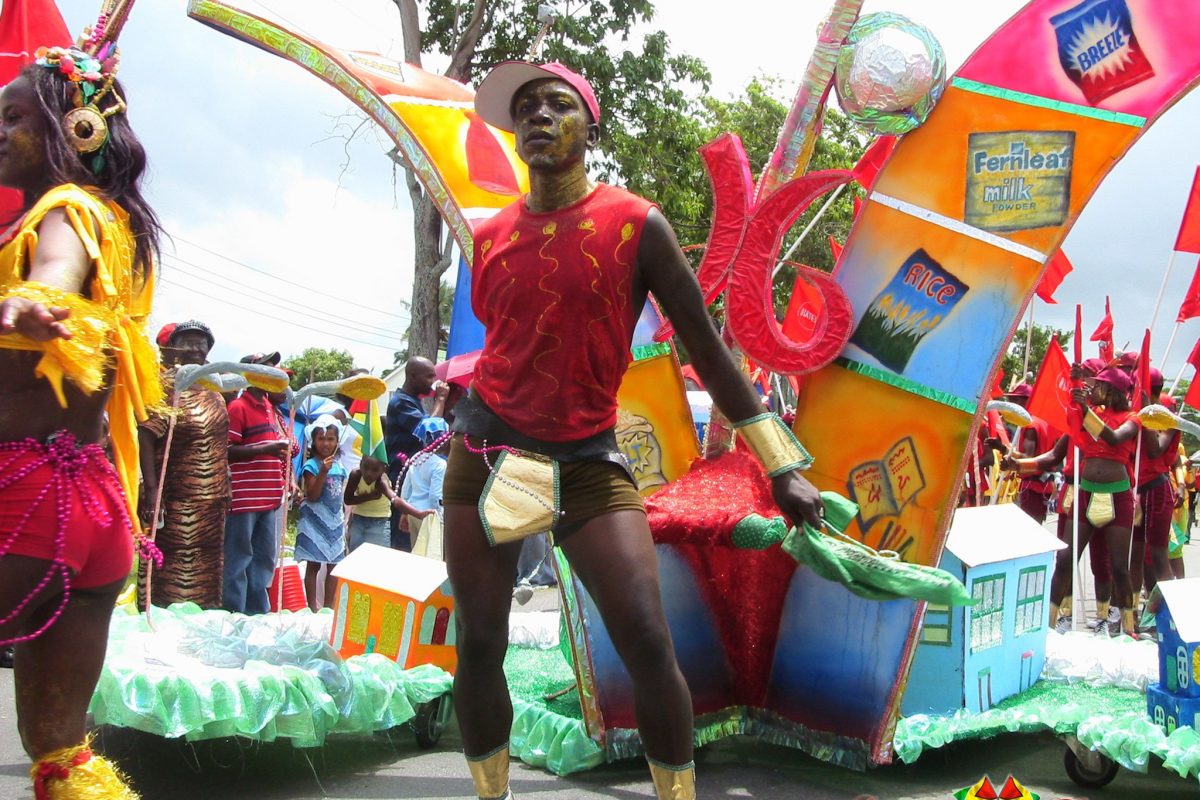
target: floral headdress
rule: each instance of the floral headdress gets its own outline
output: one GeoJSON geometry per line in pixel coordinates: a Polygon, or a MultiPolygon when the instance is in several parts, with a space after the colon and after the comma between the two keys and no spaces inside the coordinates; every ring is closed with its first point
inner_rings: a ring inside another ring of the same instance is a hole
{"type": "Polygon", "coordinates": [[[128,16],[134,0],[105,0],[95,24],[86,28],[83,35],[72,47],[41,47],[36,52],[36,64],[59,72],[75,85],[74,108],[64,115],[61,124],[66,141],[82,156],[91,156],[89,165],[93,173],[99,173],[104,167],[103,152],[109,138],[107,117],[126,111],[126,104],[113,87],[121,57],[115,41],[128,16]],[[103,108],[100,102],[107,97],[109,101],[103,108]]]}

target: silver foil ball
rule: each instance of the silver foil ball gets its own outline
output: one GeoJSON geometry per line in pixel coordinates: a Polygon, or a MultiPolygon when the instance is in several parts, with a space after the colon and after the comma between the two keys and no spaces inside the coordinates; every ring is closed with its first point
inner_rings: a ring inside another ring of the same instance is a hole
{"type": "Polygon", "coordinates": [[[849,117],[872,132],[879,134],[901,134],[913,130],[925,120],[942,92],[945,82],[945,57],[938,42],[926,28],[899,15],[887,13],[877,13],[862,17],[852,30],[838,56],[835,74],[835,86],[842,109],[849,117]]]}

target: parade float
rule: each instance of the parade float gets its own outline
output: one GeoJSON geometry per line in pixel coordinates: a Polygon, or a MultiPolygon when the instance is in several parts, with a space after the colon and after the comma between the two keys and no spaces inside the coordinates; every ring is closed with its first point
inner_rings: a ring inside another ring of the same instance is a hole
{"type": "MultiPolygon", "coordinates": [[[[750,165],[735,134],[719,138],[701,151],[714,192],[714,217],[698,276],[708,299],[725,294],[727,333],[753,370],[796,379],[795,432],[815,457],[809,476],[839,514],[826,532],[788,531],[764,492],[757,466],[736,449],[734,431],[714,412],[703,441],[697,439],[677,356],[652,303],[642,315],[622,396],[621,439],[647,500],[672,638],[695,701],[697,745],[745,734],[854,769],[905,761],[958,739],[1049,729],[1068,740],[1067,769],[1077,781],[1101,786],[1119,765],[1144,771],[1152,755],[1180,774],[1200,778],[1200,738],[1175,710],[1171,728],[1146,703],[1155,643],[1100,642],[1048,633],[1045,581],[1027,577],[1048,549],[970,556],[973,531],[965,528],[960,547],[947,547],[956,505],[1002,355],[1055,252],[1102,179],[1132,145],[1200,77],[1200,51],[1192,43],[1200,1],[1159,4],[1129,0],[1034,0],[1000,28],[948,79],[938,43],[925,27],[887,13],[860,16],[861,1],[839,0],[824,25],[777,147],[767,165],[750,165]],[[886,136],[860,213],[832,274],[803,268],[798,279],[811,323],[803,342],[783,336],[771,305],[771,277],[785,231],[812,202],[850,181],[851,174],[805,175],[827,98],[835,86],[842,109],[868,132],[886,136]],[[906,690],[922,683],[922,645],[951,649],[959,686],[976,701],[906,715],[906,690]],[[983,671],[1018,675],[1018,692],[1002,700],[977,692],[983,671]],[[1005,642],[1019,634],[1047,636],[1042,670],[1005,642]],[[1000,586],[972,568],[1010,560],[1000,586]]],[[[318,746],[328,734],[379,731],[407,722],[450,689],[448,672],[371,652],[341,657],[331,615],[281,614],[254,619],[176,607],[116,620],[110,657],[91,709],[97,722],[195,740],[229,735],[318,746]]],[[[191,0],[188,13],[201,23],[293,61],[343,93],[383,128],[438,207],[469,263],[472,222],[509,203],[527,188],[510,136],[482,124],[472,109],[470,87],[373,54],[341,50],[215,0],[191,0]]],[[[512,646],[506,665],[515,708],[511,751],[527,763],[565,774],[639,753],[629,682],[587,593],[559,556],[562,627],[521,638],[540,646],[512,646]]],[[[424,602],[436,586],[397,592],[424,602]]],[[[445,723],[444,705],[438,705],[430,723],[445,723]]]]}

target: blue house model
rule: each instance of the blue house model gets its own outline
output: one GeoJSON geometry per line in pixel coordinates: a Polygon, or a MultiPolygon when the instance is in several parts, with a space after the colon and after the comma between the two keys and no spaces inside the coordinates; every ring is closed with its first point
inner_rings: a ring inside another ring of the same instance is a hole
{"type": "Polygon", "coordinates": [[[1197,718],[1200,714],[1200,577],[1159,582],[1149,600],[1149,608],[1155,616],[1158,635],[1159,661],[1159,683],[1148,686],[1147,693],[1148,714],[1169,734],[1179,727],[1197,728],[1197,718]]]}
{"type": "Polygon", "coordinates": [[[1044,662],[1049,610],[1049,591],[1057,551],[1067,546],[1013,504],[957,509],[939,566],[962,580],[974,600],[974,606],[954,608],[931,604],[926,608],[919,642],[901,708],[901,714],[949,714],[964,708],[974,712],[984,711],[1003,699],[1029,688],[1039,678],[1044,662]]]}

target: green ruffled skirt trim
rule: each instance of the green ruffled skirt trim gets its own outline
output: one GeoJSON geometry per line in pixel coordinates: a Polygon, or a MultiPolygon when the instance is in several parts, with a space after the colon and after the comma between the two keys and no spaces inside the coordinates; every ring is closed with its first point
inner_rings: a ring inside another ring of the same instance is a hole
{"type": "MultiPolygon", "coordinates": [[[[117,615],[112,620],[108,656],[89,708],[97,724],[131,728],[168,738],[198,740],[236,736],[267,742],[286,737],[297,747],[316,747],[332,734],[366,734],[403,724],[415,716],[416,707],[450,691],[453,677],[439,668],[427,664],[407,671],[385,656],[373,654],[346,659],[326,658],[320,642],[295,642],[294,651],[307,661],[279,665],[251,659],[235,669],[191,663],[186,670],[169,667],[156,668],[147,642],[154,641],[143,615],[117,615]]],[[[221,611],[203,611],[190,603],[154,610],[155,628],[169,636],[231,617],[221,611]]]]}

